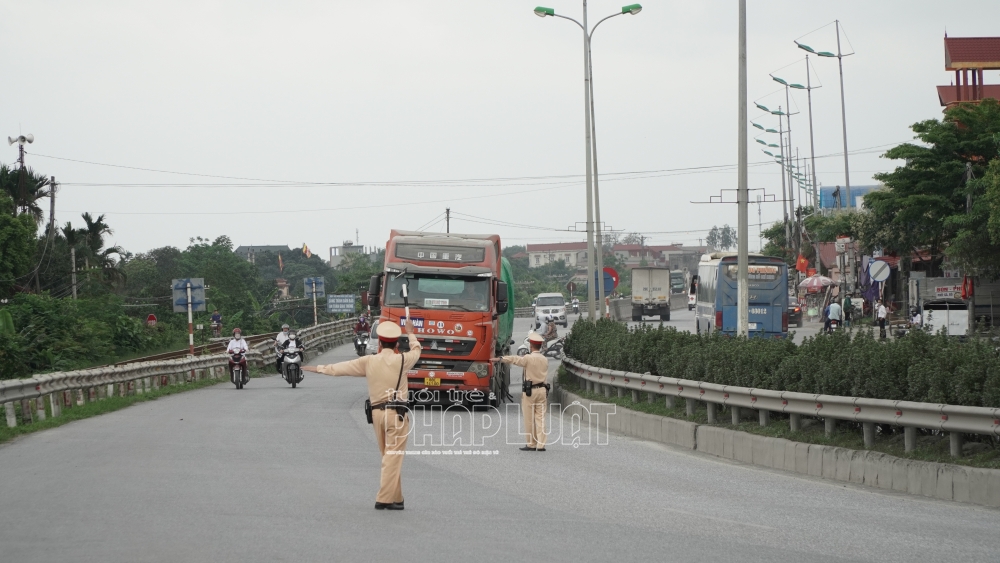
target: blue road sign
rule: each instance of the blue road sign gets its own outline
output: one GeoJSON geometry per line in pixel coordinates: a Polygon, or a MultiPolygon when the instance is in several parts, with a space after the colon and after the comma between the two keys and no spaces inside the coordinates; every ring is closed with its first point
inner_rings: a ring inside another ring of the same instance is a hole
{"type": "Polygon", "coordinates": [[[307,277],[303,279],[304,287],[304,293],[306,297],[313,297],[313,284],[315,281],[315,297],[320,298],[325,297],[325,279],[322,277],[307,277]]]}
{"type": "Polygon", "coordinates": [[[191,303],[193,312],[203,312],[207,310],[204,279],[201,278],[172,279],[172,298],[173,312],[186,313],[188,305],[187,288],[188,283],[190,283],[191,289],[191,303]]]}

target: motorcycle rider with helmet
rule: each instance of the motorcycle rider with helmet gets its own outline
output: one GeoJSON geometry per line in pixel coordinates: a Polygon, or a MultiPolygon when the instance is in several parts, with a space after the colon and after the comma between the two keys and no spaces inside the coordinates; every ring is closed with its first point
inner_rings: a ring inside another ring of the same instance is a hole
{"type": "Polygon", "coordinates": [[[288,341],[290,328],[287,323],[282,325],[282,329],[275,338],[274,347],[276,354],[276,367],[278,374],[282,373],[282,352],[285,342],[288,341]]]}
{"type": "Polygon", "coordinates": [[[355,325],[354,330],[355,336],[359,333],[366,333],[370,332],[370,324],[368,318],[367,313],[363,313],[358,319],[355,325]]]}
{"type": "Polygon", "coordinates": [[[548,347],[549,342],[559,338],[554,316],[550,314],[545,317],[547,323],[545,332],[542,336],[545,341],[543,345],[543,350],[548,347]]]}
{"type": "MultiPolygon", "coordinates": [[[[239,364],[244,373],[243,384],[248,383],[248,369],[245,355],[249,349],[247,342],[242,336],[241,328],[237,327],[233,329],[233,337],[230,341],[227,347],[227,354],[231,355],[239,353],[244,354],[239,364]]],[[[229,363],[230,372],[235,364],[235,363],[230,356],[229,363]]]]}

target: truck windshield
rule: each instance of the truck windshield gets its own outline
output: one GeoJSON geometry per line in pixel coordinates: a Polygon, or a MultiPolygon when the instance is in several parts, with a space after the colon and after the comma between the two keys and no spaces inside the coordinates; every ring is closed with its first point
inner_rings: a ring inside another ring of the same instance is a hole
{"type": "Polygon", "coordinates": [[[551,296],[547,297],[540,297],[537,299],[536,306],[561,306],[565,304],[564,298],[560,296],[551,296]]]}
{"type": "Polygon", "coordinates": [[[489,311],[489,291],[491,278],[474,278],[433,274],[413,274],[389,280],[385,301],[387,306],[403,306],[402,287],[404,280],[408,283],[408,299],[410,306],[423,309],[446,309],[468,311],[489,311]]]}

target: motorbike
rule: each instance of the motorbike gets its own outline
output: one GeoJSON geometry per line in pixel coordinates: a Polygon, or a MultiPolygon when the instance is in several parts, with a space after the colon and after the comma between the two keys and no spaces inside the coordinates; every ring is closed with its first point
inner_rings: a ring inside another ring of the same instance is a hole
{"type": "Polygon", "coordinates": [[[579,315],[580,311],[580,308],[579,303],[573,303],[573,313],[579,315]]]}
{"type": "Polygon", "coordinates": [[[218,338],[220,337],[221,329],[221,324],[222,323],[213,321],[211,324],[211,328],[213,333],[214,338],[218,338]]]}
{"type": "Polygon", "coordinates": [[[840,321],[836,319],[832,319],[828,322],[830,323],[829,325],[828,334],[832,334],[839,328],[840,322],[840,321]]]}
{"type": "Polygon", "coordinates": [[[355,333],[354,340],[354,345],[358,356],[363,356],[365,355],[368,342],[369,342],[370,336],[367,332],[361,332],[355,333]]]}
{"type": "Polygon", "coordinates": [[[231,355],[229,369],[230,367],[231,382],[235,385],[237,389],[242,389],[248,381],[248,371],[244,353],[242,352],[237,352],[231,355]]]}
{"type": "MultiPolygon", "coordinates": [[[[560,337],[543,344],[541,351],[544,356],[555,358],[561,358],[564,341],[564,337],[560,337]]],[[[529,331],[529,334],[524,339],[522,343],[518,348],[515,355],[522,356],[527,355],[530,351],[529,337],[535,331],[529,331]]]]}
{"type": "Polygon", "coordinates": [[[304,377],[302,369],[303,351],[299,349],[293,344],[283,350],[282,367],[282,378],[291,384],[292,388],[296,388],[298,383],[302,381],[304,377]]]}

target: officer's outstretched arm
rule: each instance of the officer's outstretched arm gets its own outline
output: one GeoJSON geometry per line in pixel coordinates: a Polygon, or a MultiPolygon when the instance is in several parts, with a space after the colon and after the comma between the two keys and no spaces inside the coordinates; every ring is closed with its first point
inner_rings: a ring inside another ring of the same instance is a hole
{"type": "Polygon", "coordinates": [[[367,363],[372,356],[365,356],[350,361],[332,364],[313,366],[304,366],[302,370],[333,376],[341,376],[364,377],[366,374],[367,363]]]}

